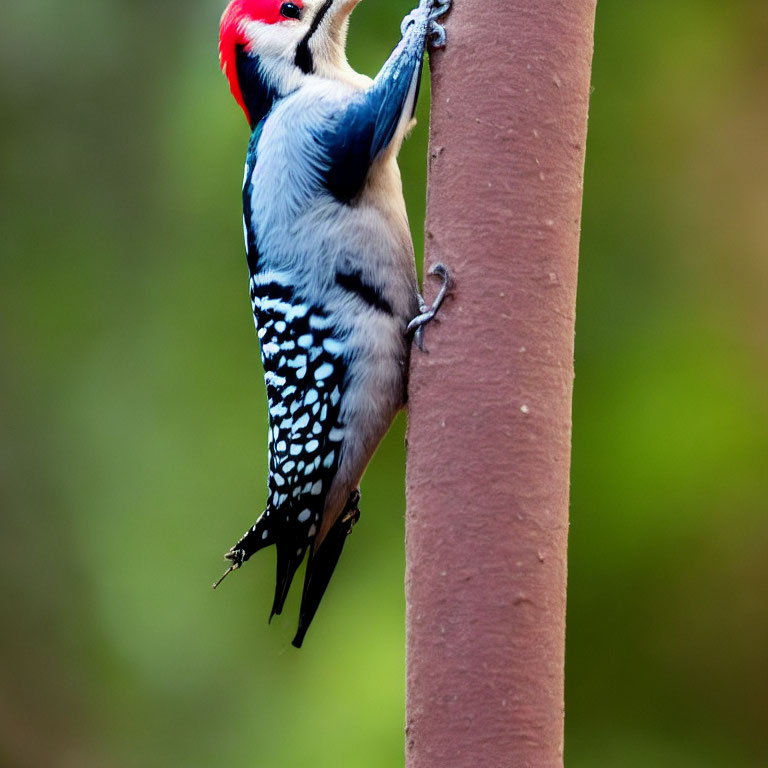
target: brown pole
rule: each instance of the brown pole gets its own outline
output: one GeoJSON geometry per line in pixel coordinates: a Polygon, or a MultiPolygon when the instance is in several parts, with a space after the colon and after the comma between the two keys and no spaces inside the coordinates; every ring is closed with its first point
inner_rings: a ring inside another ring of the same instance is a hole
{"type": "Polygon", "coordinates": [[[414,352],[410,389],[407,484],[407,768],[552,768],[562,765],[563,739],[565,602],[575,304],[582,186],[593,35],[595,0],[455,0],[446,24],[448,48],[433,55],[426,263],[445,261],[456,279],[454,294],[425,334],[430,354],[414,352]]]}

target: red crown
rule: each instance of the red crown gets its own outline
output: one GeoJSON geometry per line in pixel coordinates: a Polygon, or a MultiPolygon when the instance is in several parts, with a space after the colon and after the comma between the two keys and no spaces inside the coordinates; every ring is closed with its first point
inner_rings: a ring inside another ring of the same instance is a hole
{"type": "MultiPolygon", "coordinates": [[[[219,55],[221,68],[229,82],[230,89],[235,99],[250,120],[244,101],[236,71],[236,54],[238,45],[248,46],[248,41],[244,35],[243,26],[249,21],[258,21],[268,24],[274,24],[286,19],[281,14],[282,0],[232,0],[225,10],[220,23],[219,55]]],[[[301,0],[292,0],[300,8],[304,7],[301,0]]]]}

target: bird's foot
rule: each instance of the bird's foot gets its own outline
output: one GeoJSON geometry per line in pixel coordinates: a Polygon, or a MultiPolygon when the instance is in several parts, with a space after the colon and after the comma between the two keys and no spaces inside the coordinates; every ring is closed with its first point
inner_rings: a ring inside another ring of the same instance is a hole
{"type": "Polygon", "coordinates": [[[342,515],[342,521],[349,524],[347,533],[351,532],[353,526],[358,522],[360,515],[360,511],[358,507],[361,496],[359,489],[356,489],[351,492],[342,515]]]}
{"type": "Polygon", "coordinates": [[[414,342],[422,352],[427,352],[424,343],[424,326],[436,318],[437,313],[453,286],[453,281],[449,271],[445,265],[439,262],[431,267],[428,274],[439,276],[443,281],[437,296],[430,308],[419,293],[419,315],[412,319],[406,328],[406,335],[413,334],[414,342]]]}
{"type": "Polygon", "coordinates": [[[428,36],[431,48],[443,48],[446,44],[446,33],[443,25],[437,23],[437,19],[445,15],[451,9],[451,0],[445,0],[441,3],[433,2],[429,17],[428,36]]]}
{"type": "Polygon", "coordinates": [[[452,0],[443,0],[439,2],[435,0],[420,0],[418,7],[405,16],[401,24],[401,36],[404,36],[408,28],[416,23],[423,22],[425,12],[427,16],[427,36],[431,49],[445,47],[446,37],[444,28],[436,20],[446,14],[450,8],[452,0]]]}

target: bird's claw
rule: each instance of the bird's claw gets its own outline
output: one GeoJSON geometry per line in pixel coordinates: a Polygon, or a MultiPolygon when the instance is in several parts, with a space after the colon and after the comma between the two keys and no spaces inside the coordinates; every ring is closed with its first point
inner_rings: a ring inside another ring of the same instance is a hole
{"type": "Polygon", "coordinates": [[[434,49],[439,48],[444,48],[446,44],[446,33],[444,27],[435,21],[430,21],[428,34],[430,47],[434,49]]]}
{"type": "Polygon", "coordinates": [[[441,263],[436,263],[428,270],[428,275],[435,275],[441,278],[443,282],[436,298],[430,308],[419,293],[419,314],[411,320],[406,329],[406,335],[413,334],[414,343],[423,352],[427,352],[424,343],[424,326],[431,321],[436,320],[436,315],[453,285],[453,280],[446,266],[441,263]]]}
{"type": "Polygon", "coordinates": [[[451,6],[451,0],[445,0],[439,3],[434,0],[420,0],[418,8],[406,15],[401,23],[400,33],[403,37],[410,26],[423,20],[425,11],[427,18],[427,37],[432,48],[444,47],[446,43],[446,34],[442,25],[438,24],[436,20],[447,13],[451,6]]]}
{"type": "Polygon", "coordinates": [[[429,26],[428,27],[428,35],[432,49],[445,47],[446,43],[446,33],[443,25],[437,23],[437,19],[443,16],[450,10],[451,4],[451,0],[445,0],[445,2],[433,5],[428,17],[429,26]]]}
{"type": "Polygon", "coordinates": [[[430,13],[430,20],[439,18],[447,13],[450,9],[452,4],[452,0],[445,0],[441,3],[435,4],[433,1],[433,7],[430,13]]]}
{"type": "Polygon", "coordinates": [[[354,526],[358,521],[360,517],[359,503],[361,496],[359,489],[355,489],[350,495],[346,504],[342,517],[343,523],[349,523],[349,528],[347,532],[349,534],[354,526]]]}

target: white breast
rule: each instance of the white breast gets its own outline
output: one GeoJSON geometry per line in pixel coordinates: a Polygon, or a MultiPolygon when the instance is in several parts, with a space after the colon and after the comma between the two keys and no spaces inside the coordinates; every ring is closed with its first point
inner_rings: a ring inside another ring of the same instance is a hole
{"type": "Polygon", "coordinates": [[[277,269],[289,275],[293,284],[301,293],[332,300],[336,289],[334,278],[337,270],[356,269],[370,282],[378,285],[384,276],[392,295],[390,299],[398,314],[411,312],[411,296],[416,288],[413,250],[402,191],[399,170],[394,157],[385,157],[373,167],[367,183],[357,200],[350,205],[337,200],[323,187],[323,174],[327,169],[327,159],[314,138],[324,123],[328,122],[357,90],[353,85],[308,77],[306,84],[278,104],[265,122],[258,149],[258,158],[253,173],[252,200],[253,222],[264,268],[277,269]]]}

